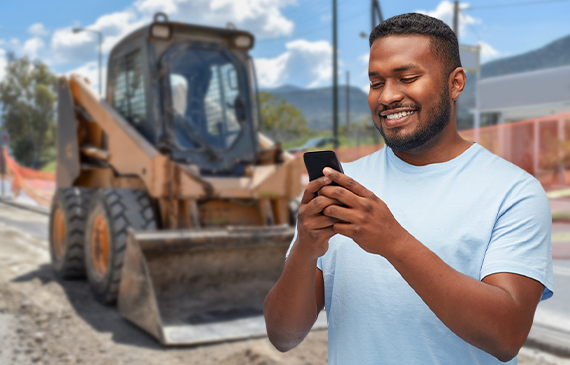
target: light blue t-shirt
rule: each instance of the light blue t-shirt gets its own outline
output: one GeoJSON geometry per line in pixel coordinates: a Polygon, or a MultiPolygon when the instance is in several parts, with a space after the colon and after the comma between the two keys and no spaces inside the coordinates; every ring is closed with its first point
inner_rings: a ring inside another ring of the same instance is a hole
{"type": "MultiPolygon", "coordinates": [[[[551,244],[551,211],[543,188],[535,178],[523,170],[491,153],[478,144],[474,144],[463,153],[451,161],[423,166],[411,165],[401,160],[387,147],[351,163],[343,164],[345,174],[352,177],[383,200],[399,223],[409,232],[453,268],[466,275],[479,280],[493,273],[505,272],[523,275],[541,282],[545,287],[542,299],[552,297],[553,279],[551,244]]],[[[325,292],[325,307],[329,326],[328,349],[329,364],[408,364],[504,364],[492,356],[462,340],[445,326],[385,258],[365,252],[353,240],[341,235],[330,238],[328,252],[318,260],[317,267],[323,271],[325,292]]],[[[517,364],[515,358],[508,364],[517,364]]]]}

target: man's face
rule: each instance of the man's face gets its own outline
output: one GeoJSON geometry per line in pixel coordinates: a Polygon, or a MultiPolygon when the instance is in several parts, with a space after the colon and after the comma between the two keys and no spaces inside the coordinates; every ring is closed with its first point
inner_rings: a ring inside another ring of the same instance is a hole
{"type": "Polygon", "coordinates": [[[429,37],[420,35],[403,35],[399,36],[387,36],[375,40],[370,50],[369,73],[371,84],[368,100],[375,125],[390,148],[399,151],[407,151],[419,148],[439,134],[450,123],[450,98],[447,78],[443,74],[442,61],[436,58],[432,51],[429,37]]]}

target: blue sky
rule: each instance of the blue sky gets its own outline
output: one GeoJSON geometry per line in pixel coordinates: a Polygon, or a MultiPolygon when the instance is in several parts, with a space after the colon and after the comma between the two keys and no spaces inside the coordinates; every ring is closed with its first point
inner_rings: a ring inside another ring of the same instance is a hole
{"type": "MultiPolygon", "coordinates": [[[[164,11],[174,20],[224,27],[228,21],[255,34],[257,42],[252,54],[256,61],[260,83],[265,87],[275,87],[286,83],[302,87],[315,87],[331,85],[331,26],[332,0],[309,0],[96,0],[69,1],[22,0],[11,2],[3,1],[0,17],[0,70],[4,64],[3,58],[8,51],[41,59],[59,74],[73,72],[81,73],[90,78],[96,88],[96,39],[87,33],[73,34],[71,28],[77,26],[88,27],[102,31],[105,35],[103,48],[105,56],[113,45],[126,34],[149,21],[156,11],[164,11]]],[[[463,13],[461,20],[460,43],[473,45],[480,43],[483,48],[483,61],[530,51],[559,38],[570,34],[570,1],[556,2],[545,0],[543,4],[488,8],[500,4],[526,3],[533,0],[481,0],[462,3],[463,13]]],[[[338,0],[339,36],[340,82],[344,83],[346,70],[350,71],[352,85],[365,89],[368,82],[366,74],[368,45],[366,39],[359,37],[360,32],[370,33],[370,0],[338,0]]],[[[431,1],[402,0],[380,2],[385,17],[413,11],[422,11],[450,23],[452,1],[431,1]]]]}

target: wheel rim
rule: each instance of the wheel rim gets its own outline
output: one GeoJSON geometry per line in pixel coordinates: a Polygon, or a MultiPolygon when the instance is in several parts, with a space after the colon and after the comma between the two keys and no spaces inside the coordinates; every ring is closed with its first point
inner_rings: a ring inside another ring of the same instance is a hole
{"type": "Polygon", "coordinates": [[[105,217],[99,214],[95,218],[93,224],[93,229],[91,235],[91,257],[96,273],[102,278],[108,269],[110,248],[109,231],[105,217]]]}
{"type": "Polygon", "coordinates": [[[59,259],[64,255],[65,247],[66,226],[63,212],[60,208],[56,208],[53,219],[52,224],[52,239],[55,256],[59,259]]]}

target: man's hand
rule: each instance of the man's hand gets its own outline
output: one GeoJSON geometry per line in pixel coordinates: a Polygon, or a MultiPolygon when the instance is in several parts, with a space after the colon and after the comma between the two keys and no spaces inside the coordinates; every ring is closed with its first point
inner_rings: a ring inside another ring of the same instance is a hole
{"type": "Polygon", "coordinates": [[[332,228],[334,232],[351,238],[362,248],[367,252],[389,257],[399,248],[399,244],[408,238],[409,234],[396,220],[384,202],[373,193],[351,178],[339,172],[329,168],[324,168],[325,177],[335,182],[341,186],[323,186],[319,192],[320,196],[340,202],[340,204],[330,204],[322,210],[323,215],[337,221],[332,228]],[[341,203],[347,207],[341,207],[341,203]]]}
{"type": "Polygon", "coordinates": [[[298,214],[297,226],[299,242],[298,242],[297,253],[308,259],[312,260],[324,255],[328,249],[328,240],[337,233],[333,228],[333,224],[337,223],[338,219],[321,214],[324,209],[334,204],[338,204],[338,200],[321,195],[320,191],[324,187],[331,183],[331,179],[327,177],[321,177],[310,182],[307,186],[302,198],[298,214]],[[320,194],[315,197],[318,192],[320,194]]]}

